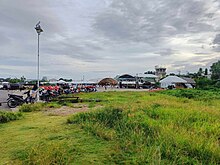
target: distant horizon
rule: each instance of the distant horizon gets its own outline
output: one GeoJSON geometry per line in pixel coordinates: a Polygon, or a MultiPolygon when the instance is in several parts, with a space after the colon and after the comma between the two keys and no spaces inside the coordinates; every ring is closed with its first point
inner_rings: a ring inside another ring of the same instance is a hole
{"type": "MultiPolygon", "coordinates": [[[[114,76],[97,77],[86,78],[85,74],[84,76],[84,80],[100,79],[105,78],[114,78],[118,75],[122,75],[127,74],[134,76],[136,76],[137,73],[133,73],[134,74],[128,73],[125,73],[121,74],[117,74],[114,76]]],[[[68,79],[72,79],[73,81],[76,80],[80,80],[80,82],[83,78],[83,75],[81,78],[67,77],[62,76],[54,77],[43,76],[39,79],[42,80],[43,77],[47,77],[48,80],[52,79],[56,79],[57,80],[61,78],[68,79]]],[[[15,76],[13,77],[14,76],[10,77],[6,77],[0,76],[0,78],[5,78],[3,79],[10,78],[19,78],[19,79],[24,75],[16,77],[15,76]]],[[[198,70],[195,72],[180,72],[181,75],[187,75],[187,73],[197,73],[199,69],[198,67],[198,70]]],[[[167,75],[173,74],[172,73],[176,75],[179,75],[179,72],[174,73],[175,72],[166,72],[166,76],[167,75]]],[[[32,78],[23,76],[27,79],[30,80],[37,80],[37,78],[32,78]]],[[[208,69],[208,73],[210,73],[209,68],[206,69],[208,69]]],[[[205,68],[203,68],[201,69],[205,70],[205,68]]],[[[143,74],[144,76],[144,71],[143,73],[140,74],[143,74]]],[[[150,70],[148,71],[152,71],[154,70],[150,70]]],[[[140,72],[138,73],[139,75],[140,73],[140,72]]]]}

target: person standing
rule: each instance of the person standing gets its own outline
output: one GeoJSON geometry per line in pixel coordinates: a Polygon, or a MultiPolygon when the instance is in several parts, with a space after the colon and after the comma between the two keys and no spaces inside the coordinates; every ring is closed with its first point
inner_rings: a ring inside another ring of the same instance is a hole
{"type": "Polygon", "coordinates": [[[37,92],[38,88],[36,83],[31,90],[31,95],[30,99],[31,97],[31,102],[36,99],[37,92]]]}

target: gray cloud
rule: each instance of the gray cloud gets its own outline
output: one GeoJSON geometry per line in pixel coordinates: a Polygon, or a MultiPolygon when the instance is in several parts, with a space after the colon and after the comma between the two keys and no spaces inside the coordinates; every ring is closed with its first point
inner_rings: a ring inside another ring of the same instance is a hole
{"type": "Polygon", "coordinates": [[[220,45],[220,34],[217,34],[215,37],[214,41],[213,39],[213,44],[217,44],[220,45]]]}
{"type": "Polygon", "coordinates": [[[212,0],[208,1],[204,0],[180,0],[176,1],[170,0],[106,0],[75,0],[71,1],[45,0],[32,1],[20,0],[2,0],[0,3],[0,18],[1,22],[0,27],[0,62],[1,76],[14,75],[23,75],[23,73],[28,77],[34,77],[36,70],[37,35],[34,29],[35,24],[40,20],[44,31],[40,37],[41,74],[53,77],[65,76],[74,77],[79,77],[83,74],[87,77],[99,77],[111,74],[113,77],[119,73],[138,73],[159,64],[171,66],[168,70],[172,71],[179,67],[184,66],[183,69],[193,70],[197,67],[208,65],[217,58],[216,52],[220,51],[219,20],[220,22],[219,6],[219,2],[212,0]]]}
{"type": "Polygon", "coordinates": [[[169,56],[175,54],[176,50],[173,50],[169,48],[161,50],[159,52],[155,52],[155,54],[158,54],[162,56],[169,56]]]}
{"type": "Polygon", "coordinates": [[[170,37],[177,34],[192,33],[200,33],[204,31],[208,31],[213,30],[212,25],[202,21],[201,18],[210,16],[206,14],[205,1],[195,1],[183,0],[179,1],[165,0],[160,0],[156,2],[151,0],[147,1],[142,0],[138,1],[130,0],[122,0],[119,2],[115,0],[112,3],[111,8],[98,16],[94,25],[94,26],[98,31],[111,39],[120,40],[131,40],[135,42],[144,42],[151,43],[154,45],[162,41],[166,37],[170,37]]]}
{"type": "Polygon", "coordinates": [[[3,46],[11,43],[11,39],[8,37],[6,37],[8,36],[4,34],[0,34],[0,39],[1,37],[0,42],[1,48],[3,46]]]}
{"type": "Polygon", "coordinates": [[[213,51],[218,52],[220,52],[220,34],[216,34],[216,35],[211,45],[213,50],[213,51]]]}
{"type": "Polygon", "coordinates": [[[210,53],[206,52],[195,52],[197,53],[193,53],[200,56],[206,56],[212,54],[209,52],[210,53]]]}

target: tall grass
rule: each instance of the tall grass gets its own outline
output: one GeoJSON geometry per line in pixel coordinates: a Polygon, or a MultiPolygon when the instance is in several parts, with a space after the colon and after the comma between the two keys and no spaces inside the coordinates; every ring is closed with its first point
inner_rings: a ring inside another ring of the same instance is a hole
{"type": "Polygon", "coordinates": [[[41,111],[43,109],[44,103],[36,103],[34,104],[23,104],[19,109],[20,112],[28,112],[37,111],[41,111]]]}
{"type": "Polygon", "coordinates": [[[208,100],[216,99],[220,99],[220,91],[218,90],[213,91],[211,90],[203,90],[187,89],[178,89],[176,90],[167,90],[160,92],[163,94],[165,94],[178,97],[191,99],[207,101],[208,100]]]}
{"type": "Polygon", "coordinates": [[[28,148],[26,150],[18,151],[13,154],[14,159],[18,159],[22,161],[22,164],[41,164],[53,164],[66,165],[73,161],[74,157],[76,157],[77,153],[76,155],[77,150],[72,149],[70,152],[70,148],[65,142],[49,143],[48,143],[43,142],[28,148]]]}
{"type": "Polygon", "coordinates": [[[200,108],[203,104],[199,105],[195,101],[180,99],[158,94],[134,93],[118,93],[117,96],[113,93],[108,93],[109,101],[106,108],[87,113],[83,113],[77,114],[69,118],[67,122],[69,123],[81,125],[81,127],[94,135],[104,140],[113,141],[114,152],[109,154],[109,161],[118,164],[220,164],[220,111],[209,109],[209,106],[203,106],[204,109],[200,108]],[[118,96],[123,96],[120,100],[114,101],[118,96]]]}
{"type": "Polygon", "coordinates": [[[0,123],[6,123],[10,121],[21,119],[23,116],[21,113],[17,112],[12,112],[0,111],[0,123]]]}
{"type": "Polygon", "coordinates": [[[19,109],[20,112],[29,112],[40,111],[50,108],[59,108],[63,105],[66,105],[64,104],[60,104],[57,102],[51,102],[49,103],[43,103],[27,104],[23,104],[19,109]]]}
{"type": "MultiPolygon", "coordinates": [[[[94,102],[89,102],[87,107],[95,108],[91,111],[76,114],[69,117],[49,116],[44,113],[25,113],[25,120],[5,124],[0,128],[3,133],[0,137],[1,144],[0,147],[3,150],[1,159],[9,160],[8,155],[12,156],[15,163],[10,164],[97,164],[215,164],[220,164],[220,106],[218,98],[218,93],[213,91],[212,95],[214,100],[204,101],[205,97],[200,92],[202,99],[198,99],[197,91],[188,91],[182,91],[181,97],[170,96],[170,94],[166,94],[141,92],[109,92],[80,94],[80,98],[89,100],[94,99],[99,99],[104,101],[98,103],[94,102]],[[193,94],[191,98],[185,96],[184,92],[188,94],[193,94]],[[97,110],[97,104],[101,105],[97,110]],[[68,125],[64,123],[67,120],[68,125]]],[[[25,112],[40,111],[46,108],[60,107],[62,105],[55,103],[44,104],[24,105],[20,111],[25,112]]]]}

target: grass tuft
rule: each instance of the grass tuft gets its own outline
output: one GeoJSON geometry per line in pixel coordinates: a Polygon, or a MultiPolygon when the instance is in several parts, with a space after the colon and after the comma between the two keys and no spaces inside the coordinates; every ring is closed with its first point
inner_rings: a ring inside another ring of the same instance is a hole
{"type": "Polygon", "coordinates": [[[26,112],[41,111],[43,109],[44,105],[44,103],[36,103],[34,104],[23,104],[19,109],[20,112],[26,112]]]}
{"type": "Polygon", "coordinates": [[[22,161],[22,164],[57,164],[64,165],[69,164],[72,160],[73,162],[74,155],[73,148],[70,153],[68,149],[69,147],[65,143],[61,142],[56,142],[58,143],[51,143],[47,144],[45,143],[41,143],[37,145],[33,146],[28,149],[24,150],[20,150],[14,153],[13,155],[14,159],[18,159],[22,161]]]}
{"type": "Polygon", "coordinates": [[[10,121],[17,120],[21,119],[23,116],[20,112],[10,112],[0,111],[0,123],[6,123],[10,121]]]}

